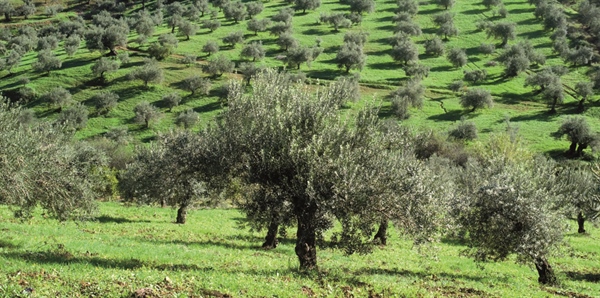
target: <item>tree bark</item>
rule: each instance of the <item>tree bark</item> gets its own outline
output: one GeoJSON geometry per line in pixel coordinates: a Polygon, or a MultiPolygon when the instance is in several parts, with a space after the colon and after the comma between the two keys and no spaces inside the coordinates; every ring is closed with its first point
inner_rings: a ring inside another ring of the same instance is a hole
{"type": "Polygon", "coordinates": [[[584,110],[584,103],[586,99],[584,98],[582,98],[579,102],[578,106],[578,110],[581,114],[584,110]]]}
{"type": "Polygon", "coordinates": [[[297,231],[297,237],[295,251],[300,263],[300,270],[309,270],[316,269],[317,265],[316,244],[316,230],[314,226],[314,212],[306,212],[297,215],[298,226],[297,231]]]}
{"type": "Polygon", "coordinates": [[[558,99],[555,97],[553,100],[553,101],[550,113],[552,114],[556,114],[556,107],[558,99]]]}
{"type": "Polygon", "coordinates": [[[578,146],[576,153],[577,158],[578,157],[581,157],[583,154],[583,150],[587,148],[589,146],[586,144],[581,144],[581,142],[578,146]]]}
{"type": "Polygon", "coordinates": [[[188,205],[186,204],[181,204],[179,210],[178,208],[176,222],[178,224],[185,224],[187,216],[187,211],[188,205]]]}
{"type": "Polygon", "coordinates": [[[569,156],[574,156],[576,151],[577,144],[576,142],[572,142],[569,148],[568,153],[569,156]]]}
{"type": "Polygon", "coordinates": [[[535,265],[539,275],[538,282],[541,284],[549,285],[553,285],[557,284],[557,279],[555,275],[554,271],[550,264],[548,263],[546,258],[542,256],[535,259],[535,265]]]}
{"type": "Polygon", "coordinates": [[[578,226],[578,233],[585,233],[586,231],[584,227],[585,219],[582,212],[580,211],[578,214],[577,218],[578,226]]]}
{"type": "Polygon", "coordinates": [[[387,243],[387,236],[388,220],[382,220],[379,226],[379,228],[376,234],[373,239],[374,241],[379,240],[380,244],[382,245],[386,245],[387,243]]]}
{"type": "Polygon", "coordinates": [[[273,219],[270,224],[265,238],[265,242],[262,244],[262,248],[267,249],[273,249],[277,247],[278,243],[277,236],[278,232],[279,224],[275,219],[273,219]]]}

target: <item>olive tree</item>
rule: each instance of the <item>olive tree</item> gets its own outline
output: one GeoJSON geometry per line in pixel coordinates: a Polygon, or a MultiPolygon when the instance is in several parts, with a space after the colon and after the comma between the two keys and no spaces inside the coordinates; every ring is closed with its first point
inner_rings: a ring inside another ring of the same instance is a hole
{"type": "Polygon", "coordinates": [[[87,107],[81,103],[77,103],[61,111],[56,120],[56,124],[57,123],[65,127],[77,130],[81,129],[85,127],[87,123],[89,113],[87,107]]]}
{"type": "Polygon", "coordinates": [[[314,10],[321,6],[321,1],[319,0],[294,0],[296,10],[302,10],[302,13],[306,13],[306,10],[314,10]]]}
{"type": "Polygon", "coordinates": [[[235,48],[235,45],[244,41],[244,35],[242,31],[233,31],[235,32],[231,32],[226,36],[222,39],[223,43],[228,44],[232,47],[230,48],[235,48]]]}
{"type": "Polygon", "coordinates": [[[7,0],[0,0],[0,14],[3,14],[5,18],[5,22],[10,22],[12,19],[13,14],[15,13],[15,9],[12,3],[14,2],[7,0]]]}
{"type": "Polygon", "coordinates": [[[216,42],[212,40],[208,40],[204,45],[202,48],[202,52],[207,53],[209,57],[210,55],[218,52],[219,50],[219,46],[216,42]]]}
{"type": "Polygon", "coordinates": [[[60,220],[75,219],[80,219],[91,216],[96,209],[96,200],[106,194],[103,187],[106,183],[106,173],[107,159],[105,155],[84,142],[73,142],[73,134],[60,127],[44,121],[34,122],[25,127],[20,123],[21,109],[17,107],[10,107],[3,101],[0,105],[0,137],[3,141],[0,145],[0,156],[3,156],[0,174],[0,204],[16,207],[15,215],[26,217],[30,216],[37,206],[41,206],[47,214],[60,220]]]}
{"type": "Polygon", "coordinates": [[[418,49],[416,45],[409,39],[404,39],[403,41],[393,47],[390,53],[391,56],[394,61],[399,61],[405,65],[411,62],[415,63],[418,59],[418,49]]]}
{"type": "Polygon", "coordinates": [[[195,24],[189,21],[180,21],[178,25],[178,32],[182,35],[186,36],[186,40],[190,40],[190,36],[195,35],[198,30],[198,26],[195,24]]]}
{"type": "Polygon", "coordinates": [[[44,72],[48,74],[53,70],[61,68],[62,64],[61,60],[52,52],[48,50],[43,50],[38,53],[36,62],[32,63],[32,67],[35,71],[44,72]]]}
{"type": "Polygon", "coordinates": [[[91,51],[101,51],[109,50],[112,55],[117,55],[116,47],[121,46],[127,46],[127,38],[130,31],[128,24],[123,20],[116,20],[109,16],[107,20],[93,25],[85,32],[84,36],[86,43],[86,47],[91,51]]]}
{"type": "Polygon", "coordinates": [[[442,56],[444,52],[445,48],[444,44],[440,38],[436,36],[430,39],[425,40],[425,53],[433,55],[437,57],[442,56]]]}
{"type": "Polygon", "coordinates": [[[500,22],[492,25],[487,28],[487,38],[491,37],[502,40],[500,47],[504,47],[507,44],[508,40],[512,40],[516,38],[516,23],[500,22]]]}
{"type": "Polygon", "coordinates": [[[243,57],[245,57],[252,58],[253,63],[257,59],[263,59],[265,55],[265,51],[262,45],[262,42],[251,42],[253,43],[246,44],[242,49],[240,55],[243,57]]]}
{"type": "Polygon", "coordinates": [[[599,145],[600,138],[597,133],[594,133],[585,118],[581,117],[567,117],[558,129],[553,135],[557,138],[561,138],[565,135],[571,143],[566,154],[571,157],[579,157],[583,155],[583,150],[589,147],[595,147],[599,145]]]}
{"type": "MultiPolygon", "coordinates": [[[[536,158],[522,158],[515,160],[508,157],[506,152],[499,151],[493,155],[489,153],[477,163],[469,163],[459,174],[460,195],[456,196],[456,201],[452,206],[458,225],[457,230],[469,235],[466,239],[469,248],[465,253],[478,261],[502,261],[515,254],[519,263],[532,263],[536,267],[540,284],[556,284],[557,280],[553,269],[547,258],[561,242],[564,225],[563,217],[558,207],[561,197],[557,184],[557,176],[553,163],[542,157],[536,158]]],[[[508,146],[515,146],[508,141],[508,146]]]]}
{"type": "Polygon", "coordinates": [[[50,105],[58,107],[60,111],[65,107],[72,103],[72,96],[69,91],[62,87],[55,87],[42,95],[40,98],[41,101],[46,102],[50,105]]]}
{"type": "Polygon", "coordinates": [[[419,79],[410,79],[405,85],[390,93],[389,97],[392,103],[392,113],[402,120],[409,118],[408,108],[412,106],[412,107],[421,108],[423,104],[423,97],[425,92],[425,88],[419,79]]]}
{"type": "Polygon", "coordinates": [[[217,19],[210,19],[208,20],[203,20],[202,25],[203,28],[210,29],[208,30],[212,33],[213,32],[221,26],[221,22],[217,19]]]}
{"type": "Polygon", "coordinates": [[[160,118],[161,114],[158,109],[147,101],[142,101],[134,107],[133,113],[135,113],[134,121],[140,124],[143,124],[145,128],[149,128],[151,123],[159,118],[160,118]]]}
{"type": "Polygon", "coordinates": [[[105,81],[105,76],[104,78],[105,73],[114,72],[118,70],[120,65],[119,64],[116,60],[103,57],[99,59],[91,66],[92,73],[96,76],[99,76],[102,81],[105,81]]]}
{"type": "Polygon", "coordinates": [[[344,43],[336,55],[336,59],[338,64],[338,68],[344,68],[347,73],[352,69],[357,69],[362,70],[366,62],[366,55],[364,54],[361,46],[355,43],[344,43]]]}
{"type": "Polygon", "coordinates": [[[109,91],[104,91],[94,95],[91,99],[94,103],[99,114],[105,114],[109,112],[118,105],[119,95],[113,92],[109,91]]]}
{"type": "Polygon", "coordinates": [[[565,208],[565,215],[570,218],[576,218],[578,225],[578,233],[586,233],[585,224],[586,220],[593,221],[597,220],[600,215],[600,196],[598,185],[600,174],[598,165],[596,162],[590,169],[584,168],[579,168],[574,165],[562,167],[558,173],[560,186],[564,195],[563,205],[565,208]]]}
{"type": "Polygon", "coordinates": [[[266,29],[270,26],[271,22],[269,19],[263,19],[259,20],[255,18],[252,19],[247,22],[247,29],[250,31],[254,32],[255,35],[258,35],[258,32],[264,32],[268,30],[266,29]]]}
{"type": "Polygon", "coordinates": [[[65,51],[69,57],[72,57],[76,52],[79,49],[81,41],[80,37],[76,35],[72,35],[64,41],[64,47],[65,51]]]}
{"type": "Polygon", "coordinates": [[[209,95],[208,94],[210,90],[211,84],[209,79],[200,77],[199,75],[192,75],[182,81],[182,85],[186,90],[190,91],[192,96],[194,96],[198,90],[199,90],[201,94],[205,95],[209,95]]]}
{"type": "Polygon", "coordinates": [[[127,75],[130,80],[140,80],[144,82],[144,86],[148,87],[149,82],[158,83],[162,82],[163,78],[163,73],[162,69],[156,60],[152,59],[145,59],[144,64],[134,70],[127,75]]]}
{"type": "Polygon", "coordinates": [[[461,68],[467,64],[468,60],[468,58],[464,49],[458,48],[454,48],[450,50],[449,50],[447,54],[447,59],[453,66],[457,68],[461,68]]]}
{"type": "Polygon", "coordinates": [[[157,202],[178,207],[176,220],[177,224],[186,224],[188,209],[206,190],[201,178],[202,169],[196,169],[201,165],[188,162],[197,156],[197,152],[206,146],[201,145],[202,139],[191,133],[183,132],[164,135],[160,137],[159,141],[148,146],[138,148],[134,160],[121,175],[118,186],[119,192],[125,200],[148,204],[157,202]]]}
{"type": "Polygon", "coordinates": [[[197,112],[193,111],[193,109],[189,109],[182,112],[177,116],[175,120],[175,124],[179,126],[183,126],[186,130],[192,127],[198,122],[199,118],[199,116],[197,112]]]}
{"type": "Polygon", "coordinates": [[[217,55],[217,56],[210,60],[207,65],[204,66],[203,71],[210,75],[214,77],[219,77],[223,75],[223,73],[232,72],[235,67],[235,63],[233,62],[225,56],[221,55],[217,55]]]}
{"type": "Polygon", "coordinates": [[[581,98],[578,105],[578,110],[581,112],[585,111],[584,110],[584,104],[586,100],[590,98],[594,95],[593,84],[592,82],[580,81],[582,82],[577,82],[575,86],[575,90],[580,97],[581,95],[581,98]]]}
{"type": "Polygon", "coordinates": [[[448,134],[451,139],[469,141],[473,140],[477,138],[477,128],[474,122],[470,121],[466,121],[465,118],[461,118],[461,120],[457,126],[449,131],[448,134]]]}
{"type": "Polygon", "coordinates": [[[396,225],[411,234],[429,234],[434,228],[442,210],[432,210],[443,206],[435,198],[446,197],[435,194],[440,188],[433,182],[438,176],[425,165],[397,147],[399,140],[392,135],[381,131],[376,110],[367,108],[351,119],[352,125],[343,120],[326,89],[315,94],[301,85],[290,85],[287,77],[271,70],[257,74],[251,94],[245,95],[239,83],[234,84],[228,98],[228,106],[210,133],[218,139],[205,142],[220,149],[210,151],[220,156],[220,167],[230,176],[239,177],[242,183],[253,186],[248,192],[241,207],[250,222],[262,226],[270,222],[295,222],[297,226],[295,251],[302,270],[317,268],[317,238],[332,227],[336,218],[341,224],[341,231],[334,236],[335,247],[343,248],[346,253],[367,252],[372,245],[373,226],[381,221],[381,217],[397,219],[396,225]]]}
{"type": "Polygon", "coordinates": [[[447,10],[453,6],[454,6],[455,2],[455,0],[435,0],[435,4],[436,3],[441,6],[442,6],[447,10]]]}
{"type": "Polygon", "coordinates": [[[474,112],[478,108],[483,108],[485,107],[490,108],[493,104],[492,97],[489,90],[477,88],[470,88],[466,93],[461,96],[460,101],[461,106],[465,108],[471,108],[471,112],[474,112]]]}

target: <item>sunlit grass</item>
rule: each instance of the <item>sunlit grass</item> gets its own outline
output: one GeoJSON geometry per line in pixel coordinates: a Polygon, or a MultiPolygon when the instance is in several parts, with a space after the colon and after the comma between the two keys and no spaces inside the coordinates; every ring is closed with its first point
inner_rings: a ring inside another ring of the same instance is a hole
{"type": "MultiPolygon", "coordinates": [[[[392,229],[388,246],[376,248],[373,254],[345,256],[341,252],[328,249],[318,249],[319,273],[303,274],[297,270],[297,260],[294,253],[294,238],[284,238],[276,249],[269,251],[260,249],[262,234],[238,228],[243,215],[236,210],[196,210],[191,212],[186,225],[174,225],[175,209],[144,207],[127,207],[117,203],[100,203],[100,212],[94,221],[58,223],[38,213],[34,218],[22,222],[12,217],[12,213],[5,207],[0,207],[0,219],[3,237],[0,241],[0,297],[15,297],[28,288],[33,290],[32,297],[58,296],[63,297],[95,296],[100,297],[124,297],[139,289],[149,288],[162,297],[208,296],[209,290],[238,297],[281,297],[316,296],[343,297],[349,293],[359,297],[367,296],[369,292],[387,297],[409,296],[436,297],[445,296],[546,297],[557,291],[594,297],[599,291],[600,265],[595,261],[600,253],[597,228],[587,227],[591,234],[577,235],[575,225],[565,239],[571,247],[563,249],[562,256],[550,259],[562,283],[562,287],[552,288],[538,286],[535,268],[516,264],[511,260],[480,267],[470,259],[459,255],[465,246],[456,241],[447,240],[418,249],[392,229]]],[[[292,235],[294,231],[290,228],[287,234],[292,235]]]]}

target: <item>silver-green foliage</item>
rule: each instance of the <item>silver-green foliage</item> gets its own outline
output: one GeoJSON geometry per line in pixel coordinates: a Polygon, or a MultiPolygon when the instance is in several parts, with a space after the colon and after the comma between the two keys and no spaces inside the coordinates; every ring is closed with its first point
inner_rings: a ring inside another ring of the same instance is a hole
{"type": "Polygon", "coordinates": [[[63,220],[88,215],[95,210],[95,200],[103,194],[102,189],[105,184],[103,167],[108,163],[106,157],[90,146],[82,142],[76,143],[72,142],[72,135],[64,132],[60,126],[53,126],[45,122],[35,122],[25,126],[20,124],[21,109],[7,106],[4,102],[0,105],[0,136],[3,141],[0,145],[0,162],[2,169],[0,173],[0,203],[18,208],[16,215],[28,216],[37,206],[41,206],[49,214],[63,220]]]}
{"type": "Polygon", "coordinates": [[[439,190],[434,182],[436,175],[423,164],[397,146],[407,141],[381,131],[376,109],[364,109],[355,117],[343,118],[338,114],[336,101],[330,88],[319,90],[316,95],[302,84],[291,84],[286,77],[273,71],[265,71],[257,75],[250,94],[245,96],[241,83],[233,83],[228,96],[228,109],[221,115],[219,123],[213,132],[222,143],[219,155],[224,164],[220,166],[254,187],[241,206],[250,221],[263,226],[276,215],[298,223],[296,251],[302,269],[316,267],[316,237],[333,226],[335,217],[342,223],[342,231],[336,234],[334,242],[348,253],[368,250],[373,225],[380,222],[382,217],[397,219],[397,224],[406,231],[424,235],[435,230],[435,222],[444,212],[435,211],[432,202],[443,196],[432,195],[439,190]]]}
{"type": "Polygon", "coordinates": [[[516,253],[518,262],[535,264],[539,274],[541,283],[555,283],[556,279],[546,259],[562,240],[562,233],[566,227],[559,207],[562,200],[554,163],[544,158],[510,159],[502,151],[497,154],[489,154],[477,162],[471,162],[458,175],[461,187],[453,207],[460,229],[469,235],[466,238],[469,248],[464,252],[478,261],[498,261],[503,260],[516,253]]]}

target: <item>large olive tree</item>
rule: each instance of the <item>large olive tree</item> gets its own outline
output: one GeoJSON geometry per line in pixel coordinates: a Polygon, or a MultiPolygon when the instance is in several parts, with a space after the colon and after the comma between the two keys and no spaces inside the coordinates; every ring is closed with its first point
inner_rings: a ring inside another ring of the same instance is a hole
{"type": "Polygon", "coordinates": [[[348,253],[369,250],[374,226],[383,218],[398,219],[396,223],[406,232],[421,235],[429,234],[437,229],[435,224],[442,214],[443,204],[434,201],[445,196],[434,195],[441,190],[434,182],[438,175],[397,145],[407,142],[398,138],[396,134],[383,132],[377,116],[377,110],[366,108],[353,117],[343,117],[337,112],[339,100],[332,98],[339,93],[324,89],[316,93],[300,84],[292,84],[286,76],[270,71],[266,71],[257,75],[250,94],[244,94],[242,83],[233,83],[228,93],[228,107],[218,119],[218,124],[205,133],[210,133],[213,139],[209,143],[219,149],[213,149],[221,159],[220,167],[231,176],[238,177],[251,189],[241,206],[250,221],[264,225],[269,221],[276,226],[278,222],[293,221],[297,226],[295,251],[302,269],[314,269],[317,265],[317,238],[333,226],[336,219],[341,223],[342,231],[334,235],[334,242],[348,253]]]}

